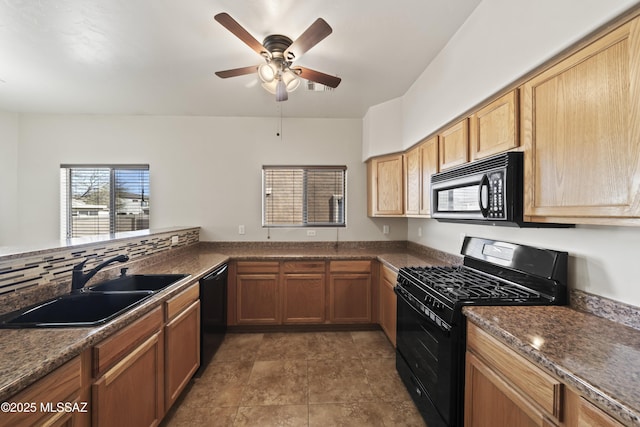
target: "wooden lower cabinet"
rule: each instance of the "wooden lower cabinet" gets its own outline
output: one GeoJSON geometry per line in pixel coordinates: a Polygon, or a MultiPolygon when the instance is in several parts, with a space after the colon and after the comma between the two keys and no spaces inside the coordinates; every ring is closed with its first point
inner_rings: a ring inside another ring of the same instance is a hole
{"type": "Polygon", "coordinates": [[[551,426],[560,424],[563,416],[562,396],[564,387],[562,383],[544,372],[539,368],[473,324],[468,323],[465,383],[465,426],[482,426],[491,425],[495,427],[526,426],[551,426]]]}
{"type": "Polygon", "coordinates": [[[476,427],[489,426],[493,427],[532,426],[546,427],[551,426],[580,427],[620,427],[622,424],[559,380],[553,377],[475,325],[468,323],[465,380],[465,427],[476,427]]]}
{"type": "Polygon", "coordinates": [[[371,323],[372,319],[372,313],[371,306],[372,302],[371,291],[371,261],[330,261],[330,272],[329,287],[330,321],[333,323],[371,323]]]}
{"type": "Polygon", "coordinates": [[[93,426],[155,426],[160,422],[164,414],[162,381],[163,377],[163,332],[157,332],[136,348],[115,366],[109,370],[94,384],[92,392],[93,410],[93,426]]]}
{"type": "Polygon", "coordinates": [[[324,323],[325,319],[325,273],[307,273],[305,274],[285,274],[282,282],[283,300],[283,308],[282,319],[284,324],[324,323]]]}
{"type": "Polygon", "coordinates": [[[397,298],[394,289],[397,278],[397,273],[392,270],[388,267],[381,265],[380,284],[380,291],[379,321],[380,325],[392,344],[396,347],[397,306],[397,298]]]}
{"type": "Polygon", "coordinates": [[[279,324],[281,320],[280,312],[279,275],[280,269],[279,262],[245,261],[238,261],[236,267],[235,294],[236,323],[240,325],[247,324],[259,325],[279,324]]]}
{"type": "Polygon", "coordinates": [[[9,411],[4,410],[0,415],[0,426],[14,427],[25,426],[37,426],[76,427],[89,426],[89,406],[86,397],[82,394],[83,383],[88,381],[88,378],[83,378],[83,359],[81,355],[76,357],[19,393],[5,401],[16,408],[8,407],[9,411]],[[63,411],[58,412],[58,403],[63,404],[63,411]],[[72,410],[64,411],[65,405],[72,410]]]}
{"type": "Polygon", "coordinates": [[[168,320],[164,329],[165,337],[165,409],[167,410],[173,405],[200,365],[200,305],[198,284],[190,288],[173,298],[166,303],[168,320]],[[172,307],[176,304],[182,305],[186,303],[190,304],[170,318],[168,314],[173,312],[172,307]]]}
{"type": "Polygon", "coordinates": [[[97,374],[92,389],[92,426],[104,426],[128,425],[135,426],[153,426],[158,425],[164,415],[164,360],[163,307],[159,307],[94,347],[94,370],[97,374]]]}
{"type": "Polygon", "coordinates": [[[237,287],[236,292],[237,302],[236,311],[238,324],[280,324],[278,283],[279,279],[278,274],[237,274],[237,287]]]}
{"type": "Polygon", "coordinates": [[[235,283],[233,299],[229,301],[235,308],[235,315],[232,325],[278,325],[340,323],[371,323],[375,320],[372,308],[372,285],[371,260],[297,261],[285,261],[243,261],[237,263],[235,278],[231,276],[231,283],[235,283]]]}
{"type": "Polygon", "coordinates": [[[516,389],[486,364],[471,353],[467,353],[466,369],[465,427],[479,427],[484,426],[501,427],[556,426],[556,423],[528,400],[527,396],[516,389]]]}

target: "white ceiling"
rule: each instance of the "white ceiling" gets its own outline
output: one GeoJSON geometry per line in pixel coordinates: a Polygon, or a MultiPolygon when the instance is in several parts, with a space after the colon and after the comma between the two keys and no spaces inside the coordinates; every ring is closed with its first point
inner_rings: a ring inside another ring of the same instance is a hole
{"type": "Polygon", "coordinates": [[[480,0],[121,0],[0,0],[0,110],[13,112],[239,116],[273,116],[282,113],[286,117],[334,117],[361,118],[371,106],[403,95],[478,4],[480,0]],[[327,92],[311,92],[301,87],[282,103],[276,103],[274,97],[261,88],[256,74],[222,80],[214,75],[215,71],[261,64],[262,58],[212,18],[218,12],[227,12],[260,42],[269,34],[284,34],[295,40],[317,17],[325,18],[334,32],[297,60],[295,64],[342,77],[342,82],[337,89],[327,92]]]}

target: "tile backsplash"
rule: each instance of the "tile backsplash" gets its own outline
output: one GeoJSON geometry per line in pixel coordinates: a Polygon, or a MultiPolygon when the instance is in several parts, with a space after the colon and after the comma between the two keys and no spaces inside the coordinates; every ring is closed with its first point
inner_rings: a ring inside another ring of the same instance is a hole
{"type": "Polygon", "coordinates": [[[199,242],[199,228],[195,228],[173,229],[169,231],[151,232],[145,235],[134,237],[119,238],[86,244],[27,253],[24,257],[15,256],[0,258],[0,314],[15,310],[33,302],[33,294],[38,293],[38,300],[44,300],[69,291],[72,267],[89,257],[85,267],[85,271],[114,256],[121,254],[127,254],[131,261],[159,253],[184,247],[199,242]]]}

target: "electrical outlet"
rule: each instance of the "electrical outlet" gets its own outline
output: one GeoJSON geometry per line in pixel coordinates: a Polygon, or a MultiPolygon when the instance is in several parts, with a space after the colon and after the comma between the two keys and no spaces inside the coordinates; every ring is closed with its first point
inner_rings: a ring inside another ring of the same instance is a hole
{"type": "Polygon", "coordinates": [[[239,225],[238,228],[238,234],[243,235],[245,234],[245,225],[239,225]]]}
{"type": "Polygon", "coordinates": [[[316,236],[316,231],[314,230],[307,230],[307,236],[314,237],[312,236],[316,236]]]}
{"type": "Polygon", "coordinates": [[[418,227],[418,232],[417,230],[418,237],[422,237],[422,227],[418,227]]]}
{"type": "Polygon", "coordinates": [[[389,229],[389,225],[383,225],[383,234],[389,234],[390,230],[389,229]]]}
{"type": "Polygon", "coordinates": [[[171,237],[171,246],[177,245],[179,242],[179,236],[175,235],[171,237]]]}

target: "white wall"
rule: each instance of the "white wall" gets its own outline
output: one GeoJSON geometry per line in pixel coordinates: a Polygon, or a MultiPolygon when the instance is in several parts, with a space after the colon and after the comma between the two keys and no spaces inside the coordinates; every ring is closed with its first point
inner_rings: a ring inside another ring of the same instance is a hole
{"type": "Polygon", "coordinates": [[[19,115],[0,111],[0,246],[5,246],[17,240],[17,231],[15,225],[17,221],[17,190],[18,166],[19,115]]]}
{"type": "Polygon", "coordinates": [[[272,118],[171,117],[146,116],[21,115],[18,182],[20,215],[19,224],[23,243],[57,240],[59,227],[59,167],[61,163],[150,163],[152,228],[198,225],[202,227],[201,240],[267,240],[267,230],[261,227],[261,165],[266,164],[347,164],[347,229],[341,229],[317,229],[316,237],[307,237],[305,229],[271,229],[271,240],[333,241],[337,237],[341,240],[369,240],[404,239],[406,235],[406,220],[391,221],[391,233],[382,235],[382,225],[390,221],[370,220],[366,215],[366,169],[361,161],[362,121],[355,119],[283,119],[282,137],[276,137],[280,119],[272,118]],[[246,235],[238,235],[238,227],[245,224],[246,235]]]}
{"type": "Polygon", "coordinates": [[[398,98],[370,107],[363,119],[363,133],[362,156],[363,160],[367,160],[369,157],[382,154],[387,154],[396,151],[403,151],[402,140],[402,98],[398,98]]]}
{"type": "MultiPolygon", "coordinates": [[[[638,0],[563,0],[484,0],[466,22],[405,95],[402,99],[402,146],[407,148],[452,119],[498,91],[634,4],[638,0]]],[[[439,223],[433,220],[409,219],[407,239],[451,253],[460,254],[461,234],[498,239],[567,251],[570,255],[569,281],[572,287],[638,306],[640,302],[637,253],[640,246],[640,227],[599,227],[579,226],[574,229],[520,229],[439,223]]],[[[396,151],[397,142],[393,141],[388,144],[387,152],[396,151]]]]}

